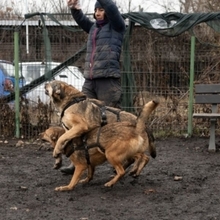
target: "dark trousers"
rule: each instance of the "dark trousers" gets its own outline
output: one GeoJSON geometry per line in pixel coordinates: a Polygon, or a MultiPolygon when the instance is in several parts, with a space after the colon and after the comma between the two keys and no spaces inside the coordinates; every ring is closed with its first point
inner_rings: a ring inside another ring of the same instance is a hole
{"type": "Polygon", "coordinates": [[[95,79],[89,80],[91,79],[86,79],[82,88],[82,92],[89,98],[92,98],[104,101],[106,106],[109,106],[117,108],[121,108],[122,97],[122,93],[121,82],[120,78],[97,78],[99,79],[95,79]]]}

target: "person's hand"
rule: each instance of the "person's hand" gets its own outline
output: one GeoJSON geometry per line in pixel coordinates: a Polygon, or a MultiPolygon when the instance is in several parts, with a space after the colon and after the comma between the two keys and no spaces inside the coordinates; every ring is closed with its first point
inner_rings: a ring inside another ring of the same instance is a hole
{"type": "Polygon", "coordinates": [[[80,8],[79,0],[67,0],[67,6],[72,9],[76,9],[79,10],[80,8]]]}

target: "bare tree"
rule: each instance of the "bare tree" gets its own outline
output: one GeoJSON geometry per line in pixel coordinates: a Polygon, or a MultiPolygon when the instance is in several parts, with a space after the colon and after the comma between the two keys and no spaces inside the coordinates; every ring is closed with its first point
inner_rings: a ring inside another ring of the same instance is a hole
{"type": "Polygon", "coordinates": [[[164,12],[169,12],[174,11],[184,13],[211,12],[218,12],[220,9],[220,1],[218,0],[208,0],[210,1],[204,0],[154,0],[151,2],[155,5],[157,5],[162,8],[164,12]]]}
{"type": "Polygon", "coordinates": [[[181,7],[181,11],[185,13],[202,12],[218,12],[220,9],[220,1],[218,0],[208,0],[210,1],[204,0],[179,0],[180,5],[181,7]]]}
{"type": "Polygon", "coordinates": [[[16,18],[22,17],[22,12],[20,8],[15,6],[17,5],[12,1],[2,0],[4,1],[0,2],[0,18],[9,19],[18,19],[16,18]]]}
{"type": "MultiPolygon", "coordinates": [[[[157,5],[158,7],[158,8],[156,7],[155,11],[156,13],[159,7],[163,13],[170,12],[181,12],[180,2],[179,4],[178,0],[153,0],[154,1],[150,1],[149,4],[157,5]]],[[[180,1],[182,0],[179,0],[180,1]]]]}
{"type": "Polygon", "coordinates": [[[146,1],[142,0],[143,1],[138,1],[138,4],[137,1],[133,0],[118,0],[115,2],[119,9],[121,13],[134,12],[144,11],[142,10],[145,8],[142,8],[146,5],[146,1]]]}

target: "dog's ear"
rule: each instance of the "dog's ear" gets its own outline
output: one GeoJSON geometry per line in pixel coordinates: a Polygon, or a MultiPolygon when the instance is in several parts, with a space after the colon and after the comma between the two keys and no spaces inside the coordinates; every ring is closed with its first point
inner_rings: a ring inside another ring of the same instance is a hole
{"type": "Polygon", "coordinates": [[[54,81],[51,85],[52,89],[54,93],[59,95],[61,92],[61,87],[59,83],[55,82],[54,81]]]}
{"type": "Polygon", "coordinates": [[[65,88],[63,85],[60,85],[60,91],[59,96],[60,94],[60,99],[64,99],[65,97],[65,90],[64,92],[65,88]]]}
{"type": "Polygon", "coordinates": [[[55,94],[59,96],[61,98],[59,99],[64,99],[65,97],[65,92],[62,90],[65,89],[62,84],[56,84],[55,89],[54,87],[55,94]]]}
{"type": "Polygon", "coordinates": [[[62,134],[64,133],[63,130],[61,131],[54,131],[50,136],[50,137],[53,142],[57,142],[57,141],[62,134]]]}
{"type": "Polygon", "coordinates": [[[52,141],[57,141],[58,139],[57,135],[53,134],[50,136],[50,137],[52,141]]]}

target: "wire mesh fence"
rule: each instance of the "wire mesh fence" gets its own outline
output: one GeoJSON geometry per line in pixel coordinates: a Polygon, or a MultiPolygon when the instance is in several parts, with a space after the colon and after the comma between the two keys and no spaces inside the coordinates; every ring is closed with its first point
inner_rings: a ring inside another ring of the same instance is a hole
{"type": "MultiPolygon", "coordinates": [[[[37,138],[38,134],[53,124],[59,124],[59,116],[44,92],[44,82],[53,78],[66,81],[80,90],[84,81],[82,74],[84,66],[85,46],[87,36],[75,23],[69,14],[61,15],[47,15],[37,15],[25,20],[1,20],[0,61],[0,67],[3,71],[4,81],[1,91],[1,106],[0,133],[1,137],[14,137],[16,128],[15,111],[15,100],[13,95],[15,80],[14,75],[15,71],[14,60],[14,32],[19,31],[19,76],[20,98],[19,102],[20,118],[19,128],[21,137],[28,138],[37,138]]],[[[191,43],[191,35],[187,32],[175,37],[166,37],[136,24],[129,38],[129,48],[123,47],[121,58],[121,68],[122,78],[126,76],[132,83],[128,85],[122,84],[124,93],[124,99],[130,98],[129,105],[124,104],[123,109],[138,114],[142,105],[153,98],[159,99],[160,107],[152,114],[148,123],[153,130],[155,135],[159,136],[180,135],[187,134],[190,69],[191,43]],[[126,72],[124,67],[129,64],[123,58],[129,53],[131,69],[126,72]]],[[[194,33],[196,37],[194,69],[194,83],[218,83],[220,76],[219,71],[220,67],[219,50],[219,35],[206,25],[202,24],[194,27],[194,33]]],[[[208,135],[209,122],[204,119],[194,119],[193,124],[193,134],[199,134],[208,135]]],[[[208,111],[209,106],[194,106],[195,111],[202,108],[208,111]]],[[[219,128],[218,124],[217,133],[219,128]]]]}

